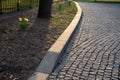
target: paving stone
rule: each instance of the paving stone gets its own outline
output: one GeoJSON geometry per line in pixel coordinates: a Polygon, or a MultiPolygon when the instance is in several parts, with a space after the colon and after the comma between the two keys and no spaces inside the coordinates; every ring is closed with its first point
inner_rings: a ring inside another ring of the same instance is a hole
{"type": "Polygon", "coordinates": [[[79,80],[79,77],[72,77],[72,80],[79,80]]]}
{"type": "Polygon", "coordinates": [[[68,46],[65,53],[60,60],[60,63],[65,63],[62,69],[57,71],[59,71],[57,75],[56,74],[57,77],[54,76],[54,74],[51,74],[48,78],[48,80],[50,79],[61,80],[119,80],[120,77],[119,76],[120,74],[118,70],[120,69],[119,67],[120,63],[120,25],[120,8],[119,10],[120,4],[115,4],[91,3],[87,3],[81,2],[83,3],[78,3],[82,6],[83,10],[83,16],[81,20],[81,23],[79,23],[75,33],[74,32],[73,38],[68,46]],[[66,54],[67,52],[67,56],[66,54]]]}
{"type": "Polygon", "coordinates": [[[103,76],[97,75],[96,78],[96,80],[103,80],[103,76]]]}
{"type": "Polygon", "coordinates": [[[89,76],[88,80],[92,80],[90,79],[95,80],[95,75],[89,75],[89,76]]]}

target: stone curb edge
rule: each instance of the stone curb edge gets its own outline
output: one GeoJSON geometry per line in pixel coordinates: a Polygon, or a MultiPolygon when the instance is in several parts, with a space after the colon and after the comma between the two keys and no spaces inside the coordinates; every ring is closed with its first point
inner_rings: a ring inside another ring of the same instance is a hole
{"type": "Polygon", "coordinates": [[[29,80],[46,80],[47,78],[54,68],[60,55],[61,55],[61,53],[67,44],[67,43],[69,40],[72,34],[77,26],[77,23],[78,25],[80,19],[82,15],[82,10],[78,3],[76,1],[75,3],[76,5],[78,10],[74,18],[70,24],[62,34],[51,47],[47,52],[47,53],[41,62],[36,70],[28,79],[29,80]]]}

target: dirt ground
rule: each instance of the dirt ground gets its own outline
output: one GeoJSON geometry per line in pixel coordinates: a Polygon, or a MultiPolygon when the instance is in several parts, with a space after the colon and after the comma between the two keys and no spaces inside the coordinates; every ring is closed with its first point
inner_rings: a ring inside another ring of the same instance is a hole
{"type": "Polygon", "coordinates": [[[50,42],[46,40],[46,35],[49,33],[47,29],[49,21],[47,20],[38,19],[36,16],[37,14],[37,9],[33,9],[31,10],[27,10],[23,12],[22,13],[22,14],[17,13],[18,15],[13,16],[6,18],[0,20],[0,80],[26,80],[28,76],[29,75],[31,74],[40,62],[43,57],[45,54],[47,50],[54,41],[52,43],[50,40],[50,42]],[[30,19],[29,26],[28,30],[24,31],[20,30],[18,26],[18,18],[21,17],[26,17],[30,19]],[[26,75],[27,73],[27,77],[26,75]]]}
{"type": "MultiPolygon", "coordinates": [[[[68,18],[64,16],[58,16],[59,20],[55,19],[56,21],[52,20],[52,24],[51,25],[51,20],[45,19],[41,19],[37,18],[37,11],[38,13],[37,7],[36,9],[26,10],[18,12],[8,14],[4,16],[5,15],[0,16],[0,80],[27,80],[28,77],[33,73],[41,61],[44,56],[46,52],[59,36],[64,30],[71,21],[74,16],[74,14],[77,12],[75,11],[68,12],[71,14],[72,12],[72,15],[70,15],[70,19],[68,21],[62,21],[63,19],[64,20],[68,18]],[[24,31],[20,30],[18,23],[18,18],[20,17],[25,17],[29,18],[30,22],[29,23],[28,29],[24,31]],[[60,25],[56,25],[57,22],[61,24],[60,25]],[[63,22],[60,23],[60,21],[61,21],[63,22]],[[55,25],[57,26],[54,26],[55,25]]],[[[51,16],[54,18],[56,15],[51,16]]],[[[75,10],[74,7],[73,9],[75,10]]],[[[65,12],[66,14],[66,11],[65,12]]]]}

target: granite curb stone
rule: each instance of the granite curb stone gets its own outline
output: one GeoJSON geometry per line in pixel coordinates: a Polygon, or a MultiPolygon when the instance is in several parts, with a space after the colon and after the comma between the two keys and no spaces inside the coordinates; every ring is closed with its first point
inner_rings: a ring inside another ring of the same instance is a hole
{"type": "Polygon", "coordinates": [[[41,62],[36,70],[33,75],[28,78],[28,80],[46,80],[47,78],[54,68],[57,62],[58,58],[59,58],[62,51],[65,47],[67,44],[67,43],[69,40],[72,34],[77,26],[78,23],[82,15],[82,10],[78,3],[76,1],[75,3],[76,5],[78,10],[77,13],[74,18],[70,24],[67,28],[62,34],[51,47],[48,51],[44,58],[41,62]]]}

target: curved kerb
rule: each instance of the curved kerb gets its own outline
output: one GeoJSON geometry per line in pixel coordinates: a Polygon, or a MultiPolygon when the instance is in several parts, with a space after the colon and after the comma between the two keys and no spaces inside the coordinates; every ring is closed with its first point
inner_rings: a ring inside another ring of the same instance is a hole
{"type": "Polygon", "coordinates": [[[62,51],[65,47],[65,46],[69,40],[75,29],[76,28],[79,21],[82,15],[82,10],[78,3],[76,1],[75,3],[76,5],[78,10],[73,20],[72,21],[62,34],[51,47],[47,52],[47,53],[41,62],[36,70],[32,75],[32,76],[29,77],[28,80],[46,80],[49,75],[52,71],[55,66],[56,63],[58,58],[62,51]]]}

